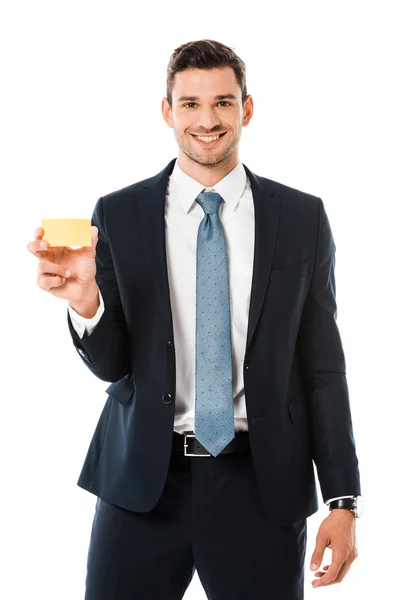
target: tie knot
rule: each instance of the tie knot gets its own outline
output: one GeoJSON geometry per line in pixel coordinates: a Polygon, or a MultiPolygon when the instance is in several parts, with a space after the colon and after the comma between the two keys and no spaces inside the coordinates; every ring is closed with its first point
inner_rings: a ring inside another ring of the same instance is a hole
{"type": "Polygon", "coordinates": [[[219,208],[221,203],[223,199],[218,193],[214,191],[208,192],[202,192],[197,196],[196,201],[203,209],[206,214],[214,214],[219,212],[219,208]]]}

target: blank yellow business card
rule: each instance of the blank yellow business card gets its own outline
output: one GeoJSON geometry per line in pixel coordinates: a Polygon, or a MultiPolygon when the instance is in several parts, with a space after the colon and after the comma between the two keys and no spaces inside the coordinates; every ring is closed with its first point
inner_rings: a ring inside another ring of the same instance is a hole
{"type": "Polygon", "coordinates": [[[44,230],[43,239],[47,240],[51,246],[91,246],[91,219],[42,219],[42,226],[44,230]]]}

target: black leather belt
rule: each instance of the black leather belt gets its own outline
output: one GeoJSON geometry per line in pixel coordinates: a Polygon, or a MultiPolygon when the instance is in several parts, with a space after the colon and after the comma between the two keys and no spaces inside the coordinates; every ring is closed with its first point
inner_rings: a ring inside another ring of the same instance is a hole
{"type": "MultiPolygon", "coordinates": [[[[173,436],[172,450],[175,451],[180,452],[185,456],[193,456],[197,457],[204,456],[212,456],[195,437],[193,432],[189,432],[184,434],[180,434],[174,431],[173,436]]],[[[235,438],[230,442],[227,445],[219,454],[223,454],[235,452],[242,452],[250,450],[250,446],[249,435],[247,431],[244,431],[235,433],[235,438]]]]}

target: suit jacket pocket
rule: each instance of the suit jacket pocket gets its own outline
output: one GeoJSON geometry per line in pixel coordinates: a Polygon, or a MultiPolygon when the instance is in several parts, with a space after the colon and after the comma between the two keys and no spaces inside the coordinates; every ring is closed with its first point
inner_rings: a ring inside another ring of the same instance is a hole
{"type": "Polygon", "coordinates": [[[105,391],[116,400],[122,404],[127,404],[131,399],[135,390],[133,383],[125,378],[122,378],[116,382],[111,383],[105,391]]]}

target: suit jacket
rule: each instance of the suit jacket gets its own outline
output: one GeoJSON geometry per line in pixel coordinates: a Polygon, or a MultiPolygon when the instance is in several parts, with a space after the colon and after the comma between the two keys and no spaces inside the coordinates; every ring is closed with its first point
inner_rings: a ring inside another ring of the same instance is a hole
{"type": "MultiPolygon", "coordinates": [[[[312,515],[318,508],[313,460],[315,464],[324,502],[331,497],[361,493],[359,472],[352,426],[344,353],[336,321],[335,283],[335,245],[322,199],[254,174],[244,165],[251,184],[255,208],[255,251],[244,368],[244,381],[250,443],[259,490],[270,519],[283,524],[289,524],[312,515]]],[[[79,338],[67,314],[68,323],[74,346],[87,367],[100,379],[111,383],[106,390],[108,396],[98,422],[77,485],[108,501],[131,511],[148,512],[154,507],[161,495],[166,479],[170,457],[174,422],[175,376],[174,338],[166,259],[164,212],[167,183],[176,159],[173,159],[159,174],[98,199],[91,220],[99,231],[96,259],[96,280],[105,301],[105,312],[92,334],[79,338]]]]}

